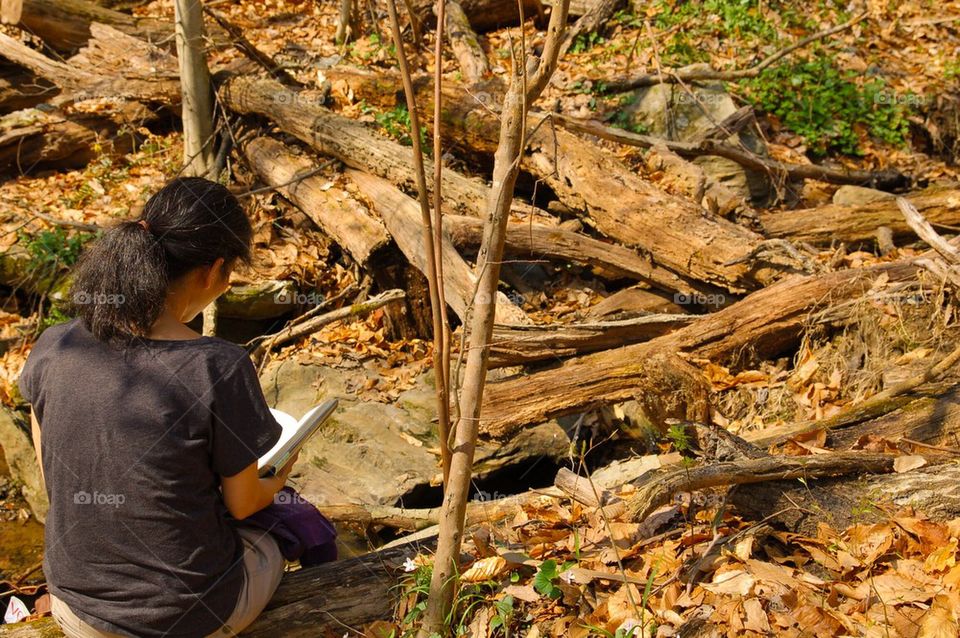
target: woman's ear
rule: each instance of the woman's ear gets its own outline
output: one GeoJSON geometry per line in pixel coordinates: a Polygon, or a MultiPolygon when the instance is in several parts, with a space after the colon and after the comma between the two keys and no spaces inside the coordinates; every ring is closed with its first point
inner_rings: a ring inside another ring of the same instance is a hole
{"type": "Polygon", "coordinates": [[[224,279],[230,277],[224,266],[226,261],[220,257],[207,267],[203,277],[204,289],[210,289],[219,288],[225,283],[224,279]]]}

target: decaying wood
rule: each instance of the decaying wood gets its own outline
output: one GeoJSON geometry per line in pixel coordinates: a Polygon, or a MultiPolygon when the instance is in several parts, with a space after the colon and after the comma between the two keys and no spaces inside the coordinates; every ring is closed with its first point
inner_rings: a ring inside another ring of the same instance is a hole
{"type": "MultiPolygon", "coordinates": [[[[530,134],[521,162],[522,168],[551,188],[562,203],[603,234],[628,247],[634,247],[649,255],[653,262],[685,277],[738,293],[771,283],[794,266],[748,265],[746,258],[762,243],[763,237],[725,219],[708,215],[690,200],[666,193],[642,178],[598,144],[545,122],[530,134]]],[[[469,90],[449,86],[444,90],[442,132],[449,143],[488,153],[496,150],[499,116],[495,110],[503,89],[494,81],[469,90]]],[[[382,106],[394,106],[399,80],[394,74],[373,74],[344,68],[328,69],[327,78],[346,82],[357,97],[382,106]]],[[[423,104],[432,103],[426,84],[422,81],[415,84],[423,104]]]]}
{"type": "Polygon", "coordinates": [[[799,485],[798,481],[777,481],[737,488],[727,500],[741,513],[755,520],[768,519],[769,523],[803,535],[816,537],[820,524],[826,524],[838,532],[856,524],[869,524],[890,520],[891,516],[901,512],[908,516],[914,513],[933,520],[946,521],[960,517],[960,465],[949,463],[922,467],[908,472],[867,476],[857,481],[850,478],[812,480],[799,485]]]}
{"type": "Polygon", "coordinates": [[[689,305],[680,305],[676,301],[686,301],[686,297],[669,297],[641,286],[632,286],[617,291],[589,309],[586,314],[587,319],[594,321],[624,319],[646,315],[652,313],[683,314],[690,311],[689,305]]]}
{"type": "MultiPolygon", "coordinates": [[[[345,173],[358,187],[362,194],[371,201],[372,206],[380,215],[386,227],[407,259],[422,272],[426,271],[428,255],[424,245],[419,207],[416,202],[385,180],[360,171],[349,170],[345,173]]],[[[448,240],[442,242],[443,267],[444,279],[443,283],[446,302],[463,321],[467,315],[467,311],[478,278],[448,240]]],[[[525,313],[502,294],[497,292],[497,322],[507,324],[525,324],[530,322],[525,313]]]]}
{"type": "Polygon", "coordinates": [[[333,189],[328,179],[320,175],[313,175],[298,179],[302,175],[308,175],[316,169],[316,164],[309,158],[301,154],[295,154],[292,149],[272,138],[263,136],[240,141],[240,147],[251,166],[265,183],[279,187],[278,191],[311,218],[324,233],[344,249],[360,265],[366,264],[370,256],[387,244],[391,238],[382,223],[357,202],[343,197],[344,193],[339,189],[333,189]]]}
{"type": "MultiPolygon", "coordinates": [[[[878,229],[884,227],[890,229],[894,240],[912,240],[916,235],[906,222],[894,199],[890,198],[857,206],[828,204],[808,209],[760,213],[760,221],[766,236],[819,245],[829,245],[835,242],[843,242],[854,246],[875,243],[878,229]]],[[[911,194],[905,198],[933,225],[960,226],[960,191],[953,189],[932,188],[911,194]]]]}
{"type": "Polygon", "coordinates": [[[490,349],[490,368],[525,364],[542,361],[558,361],[569,356],[641,342],[666,334],[693,321],[694,317],[690,315],[663,315],[655,314],[637,318],[605,322],[564,324],[543,326],[495,326],[490,349]]]}
{"type": "Polygon", "coordinates": [[[490,65],[465,12],[459,2],[455,0],[445,0],[445,17],[446,29],[451,48],[458,61],[464,82],[469,85],[474,84],[490,73],[490,65]]]}
{"type": "MultiPolygon", "coordinates": [[[[684,401],[676,392],[678,382],[663,379],[665,372],[658,366],[658,359],[669,353],[682,353],[689,357],[729,363],[737,359],[771,356],[785,351],[795,344],[811,311],[821,304],[846,301],[867,294],[877,277],[887,277],[890,284],[914,279],[918,267],[908,260],[865,269],[839,271],[816,276],[795,276],[752,294],[720,311],[699,318],[686,327],[647,342],[571,358],[554,368],[486,385],[481,430],[493,437],[508,436],[524,424],[542,422],[552,417],[583,410],[600,403],[622,401],[642,396],[667,395],[677,402],[669,416],[691,421],[704,420],[685,416],[684,401]]],[[[702,400],[696,396],[690,403],[696,405],[702,400]]]]}
{"type": "Polygon", "coordinates": [[[121,154],[131,151],[134,145],[134,131],[156,117],[154,113],[136,102],[121,102],[93,112],[86,112],[75,109],[41,110],[33,108],[14,112],[0,118],[0,172],[17,175],[39,168],[75,168],[84,166],[99,155],[121,154]]]}
{"type": "MultiPolygon", "coordinates": [[[[335,157],[350,167],[382,177],[396,185],[414,190],[414,179],[412,150],[380,135],[369,126],[354,119],[338,115],[321,106],[322,99],[313,91],[296,92],[273,80],[239,76],[226,79],[221,88],[221,99],[228,109],[243,114],[256,113],[270,118],[284,131],[296,137],[322,154],[335,157]]],[[[466,177],[448,168],[443,171],[442,186],[445,204],[449,205],[448,212],[481,216],[488,189],[480,180],[466,177]]],[[[515,210],[523,214],[534,211],[530,206],[515,206],[515,210]]],[[[426,172],[433,173],[433,161],[425,160],[426,172]]]]}
{"type": "Polygon", "coordinates": [[[95,22],[111,26],[125,33],[173,49],[173,26],[163,21],[147,18],[137,18],[128,14],[113,10],[85,0],[4,0],[0,19],[5,24],[16,25],[37,36],[54,49],[64,52],[74,51],[85,45],[90,37],[90,26],[95,22]]]}
{"type": "Polygon", "coordinates": [[[929,222],[910,201],[902,197],[897,197],[895,201],[909,227],[926,243],[949,263],[955,265],[960,264],[960,250],[940,236],[929,222]]]}
{"type": "Polygon", "coordinates": [[[32,107],[56,97],[59,90],[53,83],[36,75],[20,66],[0,61],[0,114],[6,114],[10,112],[32,107]]]}
{"type": "MultiPolygon", "coordinates": [[[[601,241],[560,227],[524,222],[508,223],[505,250],[505,255],[513,258],[526,257],[533,259],[553,259],[593,267],[598,275],[610,278],[628,278],[648,282],[661,290],[689,295],[695,292],[709,294],[718,291],[698,283],[689,281],[662,267],[632,250],[613,243],[601,241]]],[[[482,236],[482,221],[476,218],[456,215],[445,215],[444,220],[444,230],[458,247],[479,247],[482,236]]]]}
{"type": "MultiPolygon", "coordinates": [[[[475,30],[486,31],[512,25],[519,23],[520,12],[520,5],[527,19],[538,15],[538,2],[533,0],[471,0],[460,0],[461,7],[475,30]]],[[[435,0],[412,0],[411,4],[417,16],[421,22],[431,22],[435,20],[434,11],[435,0]]]]}
{"type": "Polygon", "coordinates": [[[625,503],[625,514],[632,520],[643,520],[659,507],[669,502],[675,493],[721,486],[740,485],[776,480],[801,479],[893,472],[895,455],[857,452],[842,452],[807,456],[787,456],[781,455],[727,462],[712,463],[692,468],[684,468],[670,471],[664,474],[655,474],[639,485],[636,493],[625,503]]]}

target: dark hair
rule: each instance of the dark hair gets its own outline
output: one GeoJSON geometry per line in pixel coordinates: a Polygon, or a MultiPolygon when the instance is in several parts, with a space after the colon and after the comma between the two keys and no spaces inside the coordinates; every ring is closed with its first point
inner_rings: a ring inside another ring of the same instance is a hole
{"type": "Polygon", "coordinates": [[[124,221],[108,230],[85,250],[76,269],[69,294],[68,307],[97,339],[104,341],[129,341],[132,337],[146,335],[163,310],[169,284],[196,267],[207,266],[222,258],[227,265],[250,260],[251,225],[237,199],[222,185],[202,178],[188,177],[171,180],[148,200],[139,219],[124,221]]]}

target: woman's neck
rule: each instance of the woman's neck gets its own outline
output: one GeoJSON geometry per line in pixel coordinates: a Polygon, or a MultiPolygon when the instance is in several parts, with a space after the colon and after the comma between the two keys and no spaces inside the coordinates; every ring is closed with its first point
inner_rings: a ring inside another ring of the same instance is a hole
{"type": "Polygon", "coordinates": [[[173,311],[167,306],[152,326],[150,331],[146,336],[151,339],[162,340],[186,340],[200,338],[202,335],[193,330],[179,320],[179,315],[173,311]]]}

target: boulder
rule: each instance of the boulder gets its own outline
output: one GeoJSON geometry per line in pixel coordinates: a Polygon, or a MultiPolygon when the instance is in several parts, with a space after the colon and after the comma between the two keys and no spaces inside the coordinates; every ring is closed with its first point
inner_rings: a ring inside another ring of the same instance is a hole
{"type": "Polygon", "coordinates": [[[22,415],[4,407],[0,407],[0,443],[12,478],[23,485],[23,495],[37,520],[43,523],[50,505],[44,488],[29,429],[29,422],[22,415]]]}
{"type": "MultiPolygon", "coordinates": [[[[336,368],[293,358],[269,364],[260,379],[269,404],[298,417],[325,398],[338,398],[340,403],[334,415],[304,448],[292,476],[292,483],[310,502],[328,504],[361,503],[412,507],[438,505],[440,497],[439,445],[436,435],[436,402],[431,373],[420,375],[412,388],[401,393],[393,403],[358,400],[355,390],[379,375],[362,367],[336,368]]],[[[544,459],[555,462],[564,457],[569,449],[569,437],[555,421],[524,430],[509,442],[480,443],[476,451],[474,472],[477,481],[507,474],[513,468],[525,469],[544,459]]],[[[519,484],[517,492],[527,487],[519,484]]]]}
{"type": "MultiPolygon", "coordinates": [[[[624,109],[630,128],[646,131],[650,135],[676,141],[694,141],[736,111],[737,107],[720,82],[712,82],[699,85],[660,84],[635,90],[624,109]]],[[[713,156],[705,156],[693,160],[712,182],[728,188],[744,199],[759,205],[767,203],[772,193],[772,186],[767,174],[746,169],[732,160],[713,156]]],[[[765,144],[752,128],[748,127],[725,141],[740,145],[761,156],[768,155],[765,144]]]]}

